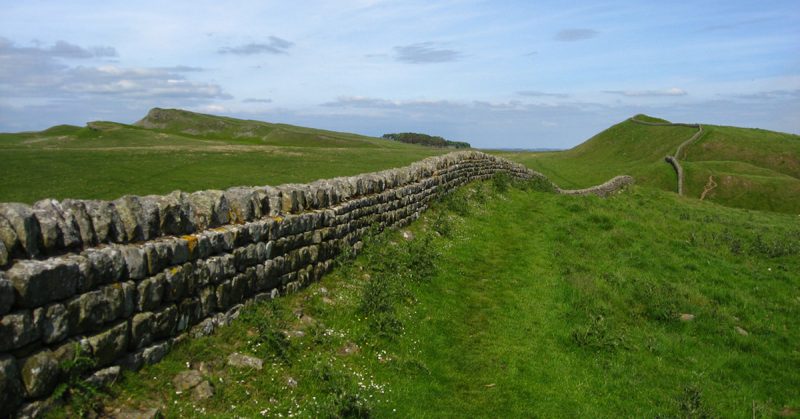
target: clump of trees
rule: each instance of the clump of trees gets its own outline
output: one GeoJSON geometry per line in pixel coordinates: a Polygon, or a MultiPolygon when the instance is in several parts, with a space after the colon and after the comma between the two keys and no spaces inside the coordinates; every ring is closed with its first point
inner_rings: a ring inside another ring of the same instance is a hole
{"type": "Polygon", "coordinates": [[[447,140],[439,136],[431,136],[426,134],[416,133],[392,133],[381,136],[385,139],[407,143],[434,147],[447,148],[454,148],[459,149],[472,147],[469,143],[465,142],[447,140]]]}

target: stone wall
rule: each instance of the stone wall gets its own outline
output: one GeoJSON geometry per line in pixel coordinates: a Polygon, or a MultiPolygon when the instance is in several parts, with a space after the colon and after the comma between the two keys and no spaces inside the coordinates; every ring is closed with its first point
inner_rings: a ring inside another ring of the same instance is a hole
{"type": "MultiPolygon", "coordinates": [[[[416,219],[434,198],[472,180],[486,179],[501,171],[522,179],[543,176],[515,163],[472,150],[429,158],[404,168],[335,179],[273,187],[237,187],[224,191],[176,192],[163,196],[126,196],[113,201],[43,200],[31,206],[20,204],[0,204],[0,412],[33,414],[61,380],[60,364],[80,350],[96,361],[96,379],[117,373],[120,367],[135,369],[160,360],[176,342],[189,336],[205,335],[232,319],[246,300],[270,298],[293,291],[317,279],[332,268],[333,258],[345,247],[360,249],[362,236],[371,225],[402,226],[416,219]]],[[[625,186],[620,180],[602,191],[625,186]]]]}
{"type": "Polygon", "coordinates": [[[703,127],[699,124],[675,123],[662,123],[643,121],[634,118],[630,118],[631,121],[642,125],[655,126],[677,126],[693,128],[697,129],[697,132],[691,137],[678,146],[674,155],[665,157],[665,161],[673,167],[676,173],[677,179],[677,193],[682,197],[684,193],[684,186],[685,176],[682,166],[679,161],[686,147],[700,137],[703,133],[703,127]]]}

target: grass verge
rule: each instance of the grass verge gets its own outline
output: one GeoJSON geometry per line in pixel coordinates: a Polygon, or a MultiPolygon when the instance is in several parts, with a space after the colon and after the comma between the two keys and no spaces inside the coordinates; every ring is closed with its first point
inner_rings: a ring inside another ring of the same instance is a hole
{"type": "Polygon", "coordinates": [[[753,417],[796,414],[800,406],[800,356],[796,320],[800,315],[800,221],[794,216],[739,210],[684,200],[662,191],[638,187],[608,199],[553,195],[499,178],[494,181],[471,184],[446,197],[410,227],[411,241],[392,231],[371,237],[357,259],[347,261],[321,281],[294,295],[246,308],[239,320],[212,336],[183,342],[160,363],[126,375],[99,403],[105,406],[158,406],[167,417],[199,416],[342,417],[753,417]],[[195,403],[187,392],[177,393],[170,380],[188,368],[198,369],[216,388],[213,398],[195,403]],[[264,370],[234,368],[226,364],[227,355],[236,351],[265,359],[264,370]]]}

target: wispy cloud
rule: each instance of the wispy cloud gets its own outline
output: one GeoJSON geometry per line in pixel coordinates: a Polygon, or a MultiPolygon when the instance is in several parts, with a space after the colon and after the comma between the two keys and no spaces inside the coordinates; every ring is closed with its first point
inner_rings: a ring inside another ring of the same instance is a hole
{"type": "Polygon", "coordinates": [[[669,97],[684,96],[688,95],[688,92],[680,88],[674,87],[669,89],[659,90],[609,90],[603,91],[603,93],[619,95],[629,97],[669,97]]]}
{"type": "Polygon", "coordinates": [[[288,54],[288,49],[294,45],[292,42],[275,36],[270,36],[267,43],[250,43],[238,46],[230,47],[222,47],[218,49],[218,53],[223,54],[245,55],[264,54],[288,54]]]}
{"type": "Polygon", "coordinates": [[[242,101],[244,103],[264,103],[264,104],[268,103],[272,103],[272,101],[271,99],[251,98],[247,98],[242,101]]]}
{"type": "Polygon", "coordinates": [[[185,66],[147,68],[143,67],[123,67],[115,65],[87,66],[70,66],[63,60],[113,56],[117,54],[113,47],[84,48],[61,40],[51,47],[18,47],[8,40],[0,38],[0,94],[7,97],[48,97],[52,99],[67,99],[79,96],[95,95],[112,96],[120,100],[178,98],[193,100],[230,97],[218,84],[190,81],[182,73],[199,71],[200,68],[185,66]]]}
{"type": "Polygon", "coordinates": [[[766,100],[789,99],[800,99],[800,89],[791,90],[787,89],[785,90],[774,90],[745,94],[723,95],[721,96],[729,96],[735,98],[749,100],[766,100]]]}
{"type": "Polygon", "coordinates": [[[740,27],[760,23],[767,21],[772,20],[771,18],[760,17],[762,18],[756,18],[741,20],[733,22],[723,23],[713,25],[709,25],[704,27],[699,30],[701,32],[705,32],[722,31],[727,30],[736,29],[740,27]]]}
{"type": "Polygon", "coordinates": [[[459,60],[464,55],[460,52],[455,50],[441,48],[432,42],[425,42],[408,45],[394,47],[396,61],[415,64],[424,64],[450,62],[459,60]]]}
{"type": "Polygon", "coordinates": [[[567,42],[571,42],[585,40],[593,38],[597,36],[599,32],[593,29],[579,28],[573,29],[565,29],[558,32],[554,37],[555,41],[567,42]]]}
{"type": "Polygon", "coordinates": [[[178,66],[162,67],[157,67],[157,69],[170,72],[186,73],[199,72],[203,72],[207,70],[202,67],[189,66],[183,65],[176,65],[178,66]]]}
{"type": "Polygon", "coordinates": [[[530,90],[524,90],[516,92],[519,96],[534,97],[543,97],[562,98],[566,98],[570,96],[568,94],[558,93],[552,93],[530,90]]]}
{"type": "Polygon", "coordinates": [[[117,57],[117,52],[115,48],[108,46],[97,46],[85,48],[62,40],[57,41],[52,46],[43,48],[39,46],[31,47],[23,47],[15,46],[12,41],[4,37],[0,37],[0,57],[11,59],[29,58],[34,57],[76,59],[82,59],[112,57],[117,57]]]}

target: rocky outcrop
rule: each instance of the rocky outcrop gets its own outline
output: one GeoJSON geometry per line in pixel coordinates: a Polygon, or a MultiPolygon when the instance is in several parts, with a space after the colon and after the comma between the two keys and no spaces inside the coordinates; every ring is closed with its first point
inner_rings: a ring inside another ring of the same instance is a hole
{"type": "MultiPolygon", "coordinates": [[[[224,191],[176,192],[163,196],[128,196],[112,201],[46,200],[31,206],[20,204],[0,204],[0,237],[8,255],[0,269],[0,410],[7,415],[19,409],[35,412],[64,375],[60,365],[79,351],[95,360],[95,369],[115,372],[117,366],[133,369],[161,360],[174,344],[188,336],[204,336],[235,318],[245,301],[267,299],[292,292],[317,279],[333,267],[333,260],[344,248],[359,249],[362,236],[372,226],[404,226],[419,217],[433,199],[465,183],[503,172],[520,179],[545,178],[540,174],[507,160],[475,151],[465,151],[430,158],[404,168],[303,184],[234,188],[224,191]]],[[[605,195],[632,182],[629,177],[621,177],[594,188],[559,193],[605,195]]]]}

